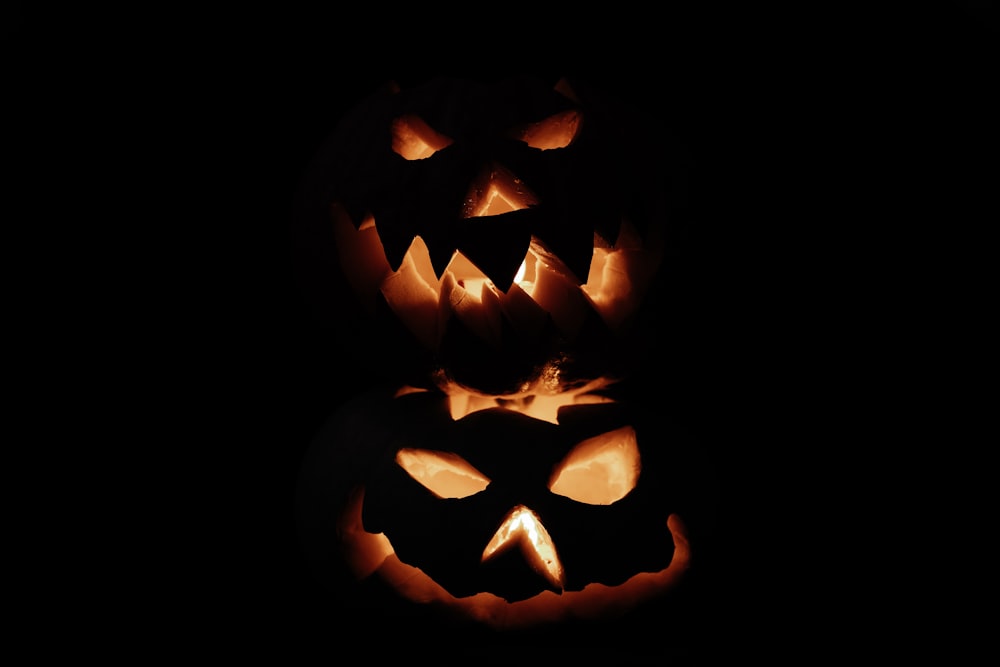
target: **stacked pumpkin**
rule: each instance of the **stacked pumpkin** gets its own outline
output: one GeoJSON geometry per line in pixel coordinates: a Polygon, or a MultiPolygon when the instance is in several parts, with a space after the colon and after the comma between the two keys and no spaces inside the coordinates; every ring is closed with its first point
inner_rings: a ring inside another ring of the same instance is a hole
{"type": "Polygon", "coordinates": [[[440,77],[405,89],[391,84],[362,102],[335,132],[323,173],[329,196],[329,232],[335,239],[338,263],[379,339],[377,364],[394,381],[343,405],[314,443],[302,466],[299,505],[303,540],[321,563],[337,557],[361,581],[376,581],[404,604],[443,610],[456,618],[504,630],[583,618],[616,617],[677,587],[694,556],[683,511],[700,494],[689,443],[663,416],[661,395],[632,381],[656,337],[647,305],[662,263],[667,212],[664,173],[647,136],[657,128],[636,110],[579,82],[522,77],[486,82],[440,77]]]}

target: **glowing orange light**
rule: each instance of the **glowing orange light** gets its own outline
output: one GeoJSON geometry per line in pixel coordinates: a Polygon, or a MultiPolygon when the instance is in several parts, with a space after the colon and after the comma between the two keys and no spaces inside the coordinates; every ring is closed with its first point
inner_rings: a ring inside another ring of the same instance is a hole
{"type": "Polygon", "coordinates": [[[556,468],[549,485],[550,491],[580,502],[597,505],[610,505],[627,495],[636,485],[640,470],[640,457],[634,428],[628,426],[579,442],[556,468]]]}
{"type": "Polygon", "coordinates": [[[392,147],[393,151],[408,160],[426,159],[452,143],[452,139],[437,132],[416,115],[406,115],[395,119],[392,123],[392,147]]]}
{"type": "Polygon", "coordinates": [[[449,452],[408,448],[398,450],[395,460],[412,477],[440,498],[462,498],[476,494],[485,489],[490,483],[489,479],[459,455],[449,452]]]}
{"type": "Polygon", "coordinates": [[[581,113],[571,110],[550,117],[542,121],[522,126],[510,134],[517,139],[534,148],[545,150],[567,147],[575,138],[579,132],[582,120],[581,113]]]}
{"type": "Polygon", "coordinates": [[[447,383],[440,387],[447,395],[450,414],[456,420],[477,411],[499,407],[518,412],[534,418],[558,424],[558,413],[560,408],[566,406],[613,402],[610,398],[593,392],[612,383],[609,379],[601,378],[574,389],[563,390],[558,368],[553,365],[541,372],[538,380],[517,394],[499,396],[495,395],[477,394],[453,383],[447,383]]]}
{"type": "Polygon", "coordinates": [[[484,550],[482,558],[484,562],[505,550],[514,546],[520,548],[524,557],[534,570],[543,576],[555,587],[561,590],[564,585],[564,577],[563,568],[551,538],[536,514],[523,505],[518,505],[510,511],[484,550]]]}
{"type": "Polygon", "coordinates": [[[520,265],[518,270],[515,275],[514,282],[519,285],[523,288],[525,287],[525,276],[527,269],[527,259],[520,264],[520,265]]]}

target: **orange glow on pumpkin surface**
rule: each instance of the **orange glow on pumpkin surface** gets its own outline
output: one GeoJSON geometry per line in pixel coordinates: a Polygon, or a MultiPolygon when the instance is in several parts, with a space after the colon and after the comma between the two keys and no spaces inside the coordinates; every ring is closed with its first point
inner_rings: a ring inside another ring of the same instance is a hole
{"type": "MultiPolygon", "coordinates": [[[[612,402],[610,398],[593,392],[612,383],[608,379],[600,378],[578,388],[563,390],[558,367],[553,365],[543,370],[537,380],[519,393],[501,396],[474,392],[453,383],[445,383],[440,388],[446,395],[451,417],[456,420],[477,411],[499,407],[552,423],[558,423],[558,412],[561,407],[573,405],[585,405],[612,402]]],[[[427,389],[405,385],[396,390],[395,397],[416,392],[427,392],[427,389]]]]}
{"type": "Polygon", "coordinates": [[[439,498],[463,498],[474,494],[485,489],[491,481],[458,455],[448,452],[403,448],[396,454],[396,461],[410,476],[419,481],[439,498]]]}
{"type": "Polygon", "coordinates": [[[641,467],[635,432],[631,427],[624,427],[581,442],[572,450],[557,468],[550,482],[552,492],[584,503],[598,505],[609,505],[619,500],[635,487],[641,467]]]}
{"type": "Polygon", "coordinates": [[[577,111],[567,111],[549,117],[543,121],[524,125],[511,133],[516,138],[534,148],[545,150],[564,148],[572,142],[580,131],[582,116],[577,111]]]}
{"type": "MultiPolygon", "coordinates": [[[[658,572],[640,572],[618,586],[591,584],[578,591],[564,591],[565,572],[555,544],[538,514],[522,504],[511,508],[483,550],[483,563],[511,549],[518,549],[529,566],[548,581],[558,595],[548,590],[526,600],[510,602],[487,592],[459,599],[451,595],[418,568],[401,563],[386,535],[367,533],[360,524],[364,490],[358,487],[339,526],[353,570],[361,579],[377,573],[412,601],[437,603],[472,614],[477,620],[502,627],[607,613],[653,596],[672,586],[688,564],[689,550],[683,523],[673,514],[667,524],[675,543],[675,554],[669,566],[658,572]]],[[[639,454],[633,429],[625,427],[579,442],[554,469],[549,490],[588,504],[610,504],[622,498],[635,486],[639,472],[639,454]]],[[[456,453],[403,447],[396,455],[397,464],[439,498],[464,498],[484,490],[491,481],[456,453]]]]}
{"type": "Polygon", "coordinates": [[[690,565],[691,551],[685,524],[677,514],[671,514],[665,522],[675,545],[673,557],[668,567],[655,572],[639,572],[617,586],[592,583],[577,591],[544,591],[530,598],[512,602],[486,592],[460,598],[453,596],[420,569],[400,561],[387,537],[381,533],[369,533],[364,530],[361,515],[364,498],[364,487],[358,487],[352,493],[345,511],[340,514],[337,526],[347,564],[358,578],[378,577],[405,599],[415,603],[440,608],[488,627],[500,630],[512,630],[568,621],[604,618],[625,613],[646,601],[659,597],[676,586],[690,565]]]}

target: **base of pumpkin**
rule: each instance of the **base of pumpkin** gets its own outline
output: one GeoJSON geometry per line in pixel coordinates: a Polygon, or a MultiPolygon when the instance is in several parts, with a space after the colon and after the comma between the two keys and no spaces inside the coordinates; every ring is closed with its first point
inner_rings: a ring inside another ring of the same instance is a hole
{"type": "Polygon", "coordinates": [[[640,572],[617,586],[589,584],[581,590],[558,593],[545,591],[528,599],[512,602],[486,592],[457,599],[419,569],[400,561],[388,539],[383,535],[364,531],[361,518],[364,490],[359,487],[354,490],[338,524],[338,533],[350,568],[359,581],[375,577],[390,587],[404,600],[433,609],[458,620],[465,620],[496,630],[515,630],[540,627],[548,624],[616,618],[646,602],[662,596],[678,584],[691,562],[691,550],[685,526],[681,518],[675,514],[669,516],[665,527],[670,530],[675,546],[674,555],[669,566],[657,572],[640,572]]]}

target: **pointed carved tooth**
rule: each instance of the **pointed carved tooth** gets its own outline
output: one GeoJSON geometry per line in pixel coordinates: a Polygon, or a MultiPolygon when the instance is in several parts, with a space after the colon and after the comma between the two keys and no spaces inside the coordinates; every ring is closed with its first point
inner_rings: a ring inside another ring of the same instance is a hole
{"type": "Polygon", "coordinates": [[[490,344],[499,347],[501,340],[503,310],[500,298],[491,282],[479,268],[460,252],[456,251],[445,270],[444,279],[448,281],[446,290],[442,288],[442,306],[447,300],[449,309],[471,330],[490,344]]]}
{"type": "Polygon", "coordinates": [[[416,237],[405,255],[398,271],[387,276],[381,285],[381,291],[392,310],[425,347],[433,350],[437,341],[438,302],[440,289],[431,269],[425,246],[420,238],[416,237]]]}
{"type": "Polygon", "coordinates": [[[394,224],[399,225],[400,223],[390,220],[385,220],[384,217],[379,219],[383,223],[386,230],[384,234],[380,231],[379,236],[384,251],[384,255],[392,271],[398,271],[402,265],[406,254],[411,246],[413,237],[408,237],[397,232],[395,234],[391,231],[394,224]]]}
{"type": "Polygon", "coordinates": [[[429,255],[433,270],[435,275],[443,278],[449,265],[453,259],[454,253],[454,249],[447,249],[446,245],[441,243],[432,243],[429,255]]]}
{"type": "Polygon", "coordinates": [[[451,273],[458,282],[467,279],[485,279],[486,275],[472,262],[466,256],[460,252],[454,252],[445,270],[447,273],[451,273]]]}
{"type": "Polygon", "coordinates": [[[536,265],[534,286],[529,292],[532,298],[546,311],[550,314],[555,325],[564,334],[572,338],[581,328],[590,306],[575,282],[563,272],[557,270],[540,260],[536,265]]]}
{"type": "Polygon", "coordinates": [[[333,219],[334,237],[342,269],[353,289],[369,312],[374,312],[375,304],[375,296],[384,279],[391,273],[381,242],[370,216],[357,228],[344,208],[338,204],[331,206],[331,214],[333,219]]]}
{"type": "Polygon", "coordinates": [[[427,245],[421,236],[415,236],[407,252],[405,260],[410,261],[421,279],[430,286],[437,292],[440,290],[440,280],[434,270],[427,245]]]}

